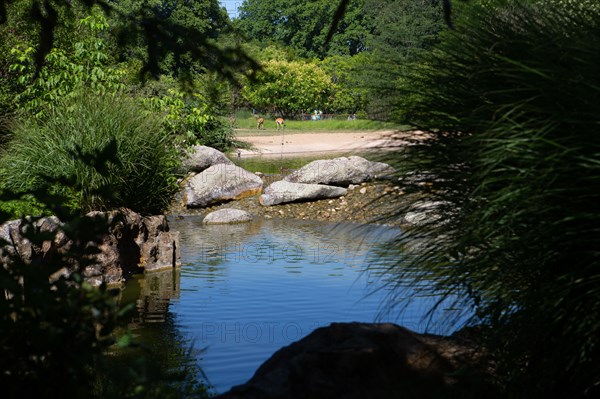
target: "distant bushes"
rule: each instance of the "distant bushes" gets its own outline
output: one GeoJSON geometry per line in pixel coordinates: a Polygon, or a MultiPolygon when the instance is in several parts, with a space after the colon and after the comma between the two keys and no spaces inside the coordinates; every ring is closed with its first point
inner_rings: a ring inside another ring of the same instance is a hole
{"type": "MultiPolygon", "coordinates": [[[[134,101],[124,97],[83,95],[62,102],[42,121],[31,118],[24,120],[14,128],[10,139],[3,148],[0,160],[0,184],[3,192],[22,193],[44,190],[67,199],[65,206],[83,211],[101,210],[119,207],[127,207],[141,213],[161,213],[167,208],[177,189],[175,173],[179,164],[178,154],[171,140],[161,125],[161,119],[144,110],[134,101]]],[[[3,210],[18,216],[38,211],[32,201],[2,203],[3,210]]]]}

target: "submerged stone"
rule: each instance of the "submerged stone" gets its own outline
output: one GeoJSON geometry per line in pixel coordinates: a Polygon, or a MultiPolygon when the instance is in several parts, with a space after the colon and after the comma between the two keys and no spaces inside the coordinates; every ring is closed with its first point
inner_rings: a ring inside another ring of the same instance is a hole
{"type": "Polygon", "coordinates": [[[242,223],[251,221],[254,217],[249,213],[240,209],[226,208],[227,209],[222,209],[209,213],[203,220],[203,224],[221,224],[242,223]]]}

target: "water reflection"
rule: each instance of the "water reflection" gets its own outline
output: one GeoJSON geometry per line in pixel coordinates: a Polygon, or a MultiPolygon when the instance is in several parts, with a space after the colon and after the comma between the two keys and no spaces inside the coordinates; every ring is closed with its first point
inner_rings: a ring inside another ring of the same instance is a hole
{"type": "Polygon", "coordinates": [[[200,218],[190,217],[170,223],[181,233],[182,275],[181,301],[171,309],[182,319],[182,330],[207,349],[201,364],[216,392],[223,391],[250,378],[257,367],[279,348],[305,336],[315,329],[335,321],[375,321],[380,303],[381,295],[369,295],[377,289],[376,281],[367,279],[366,267],[372,254],[392,238],[399,234],[399,230],[380,227],[351,224],[327,224],[311,221],[289,220],[257,220],[248,224],[228,226],[202,226],[200,218]]]}
{"type": "Polygon", "coordinates": [[[148,323],[160,323],[164,322],[168,313],[171,300],[180,298],[180,268],[173,269],[137,275],[129,282],[127,288],[133,298],[137,298],[135,301],[136,312],[130,327],[134,328],[141,324],[148,323]]]}
{"type": "Polygon", "coordinates": [[[131,390],[143,387],[146,392],[160,392],[161,397],[206,397],[207,382],[200,364],[198,360],[202,357],[202,348],[195,345],[192,338],[183,334],[177,322],[175,313],[171,311],[172,304],[178,302],[181,295],[181,270],[178,268],[132,276],[122,291],[120,297],[121,304],[135,304],[128,327],[132,334],[132,345],[124,348],[114,347],[108,360],[110,364],[108,375],[99,377],[99,389],[106,393],[105,397],[118,397],[117,393],[123,393],[115,387],[127,386],[131,390]]]}
{"type": "Polygon", "coordinates": [[[158,329],[148,327],[164,325],[167,336],[182,336],[191,341],[202,353],[196,353],[196,363],[206,374],[208,381],[216,392],[222,392],[249,379],[259,365],[278,349],[304,337],[315,329],[334,322],[355,321],[393,321],[422,333],[421,317],[425,313],[424,302],[414,302],[399,320],[397,315],[381,315],[387,293],[382,278],[391,265],[400,262],[402,255],[390,249],[388,243],[401,234],[400,230],[386,227],[349,224],[335,224],[298,220],[257,220],[247,224],[203,226],[200,216],[190,216],[180,220],[169,220],[171,228],[180,231],[181,269],[154,275],[140,276],[128,285],[136,300],[138,315],[132,322],[140,335],[157,333],[158,329]],[[376,263],[377,267],[369,270],[368,266],[376,263]]]}

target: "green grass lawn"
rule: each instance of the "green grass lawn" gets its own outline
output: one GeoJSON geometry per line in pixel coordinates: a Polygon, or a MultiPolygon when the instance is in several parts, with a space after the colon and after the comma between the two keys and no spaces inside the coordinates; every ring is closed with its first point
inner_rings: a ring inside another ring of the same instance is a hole
{"type": "MultiPolygon", "coordinates": [[[[410,127],[389,122],[363,119],[348,120],[342,117],[331,118],[333,119],[326,118],[319,120],[287,120],[285,123],[285,131],[290,133],[295,132],[301,133],[318,132],[370,131],[383,130],[408,130],[410,127]]],[[[237,136],[252,135],[268,135],[277,132],[275,118],[267,117],[266,115],[262,131],[257,129],[257,118],[253,116],[250,112],[237,112],[235,127],[237,136]]]]}

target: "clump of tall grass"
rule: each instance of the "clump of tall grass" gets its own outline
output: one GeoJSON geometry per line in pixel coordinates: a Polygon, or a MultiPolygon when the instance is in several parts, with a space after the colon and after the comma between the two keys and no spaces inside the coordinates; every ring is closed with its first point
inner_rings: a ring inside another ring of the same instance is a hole
{"type": "Polygon", "coordinates": [[[406,158],[421,178],[414,190],[421,191],[422,198],[436,202],[444,224],[435,220],[410,230],[401,244],[415,256],[390,270],[398,276],[390,304],[397,306],[407,280],[447,296],[462,294],[459,304],[472,316],[471,323],[483,325],[483,341],[497,358],[497,377],[507,397],[583,397],[597,395],[600,382],[600,273],[600,81],[600,10],[595,1],[472,1],[460,11],[455,31],[444,32],[440,45],[413,68],[398,102],[404,121],[435,132],[433,140],[410,148],[411,156],[406,158]],[[419,238],[420,245],[410,247],[419,238]]]}
{"type": "Polygon", "coordinates": [[[50,193],[65,197],[69,207],[80,211],[102,210],[120,207],[127,207],[144,214],[163,212],[169,205],[177,189],[175,171],[178,165],[177,152],[161,127],[161,120],[146,112],[128,98],[90,96],[82,94],[75,99],[64,102],[55,108],[44,122],[25,120],[15,127],[8,142],[4,147],[0,159],[0,177],[1,187],[4,192],[29,193],[50,185],[50,193]]]}

